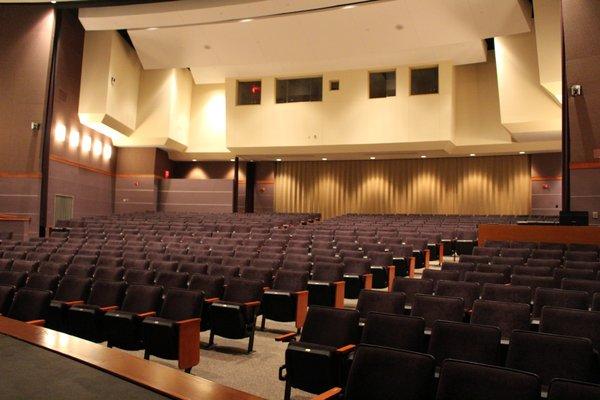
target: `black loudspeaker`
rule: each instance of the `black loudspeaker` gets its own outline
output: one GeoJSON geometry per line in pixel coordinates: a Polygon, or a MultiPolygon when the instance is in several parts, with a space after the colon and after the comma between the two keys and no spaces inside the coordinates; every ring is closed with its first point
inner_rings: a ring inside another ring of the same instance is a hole
{"type": "Polygon", "coordinates": [[[586,211],[561,211],[559,217],[559,225],[566,225],[585,226],[589,225],[589,213],[586,211]]]}

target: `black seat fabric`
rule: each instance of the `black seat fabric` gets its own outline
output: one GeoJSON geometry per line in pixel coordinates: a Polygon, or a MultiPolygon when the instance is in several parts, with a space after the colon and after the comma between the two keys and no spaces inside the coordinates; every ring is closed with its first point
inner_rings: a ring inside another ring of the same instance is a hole
{"type": "Polygon", "coordinates": [[[14,296],[12,303],[6,317],[26,322],[27,321],[41,320],[45,319],[46,315],[52,296],[52,292],[48,291],[23,288],[17,291],[14,296]]]}
{"type": "Polygon", "coordinates": [[[366,319],[369,312],[375,311],[385,313],[402,315],[404,311],[405,301],[406,297],[404,293],[396,292],[386,292],[371,290],[362,290],[359,295],[356,307],[360,314],[362,319],[366,319]]]}
{"type": "Polygon", "coordinates": [[[549,306],[587,310],[589,306],[589,295],[585,292],[572,290],[568,290],[544,288],[537,288],[534,295],[533,308],[532,316],[538,319],[542,312],[542,307],[549,306]]]}
{"type": "Polygon", "coordinates": [[[440,296],[459,297],[463,299],[464,301],[465,310],[471,310],[473,306],[473,302],[478,299],[481,291],[480,284],[476,282],[461,282],[441,280],[438,283],[435,294],[440,296]]]}
{"type": "Polygon", "coordinates": [[[555,379],[551,382],[547,399],[550,400],[596,400],[600,398],[600,385],[579,381],[564,379],[555,379]]]}
{"type": "Polygon", "coordinates": [[[462,321],[465,315],[464,308],[464,300],[461,298],[417,294],[411,311],[411,315],[425,318],[427,328],[431,328],[436,320],[458,321],[462,321]]]}
{"type": "Polygon", "coordinates": [[[410,316],[373,312],[369,312],[367,318],[367,322],[363,331],[361,339],[361,343],[393,348],[414,351],[423,351],[424,339],[425,322],[423,318],[410,316]]]}
{"type": "Polygon", "coordinates": [[[0,314],[5,315],[8,311],[13,299],[16,288],[13,286],[0,285],[0,314]]]}
{"type": "Polygon", "coordinates": [[[471,323],[485,325],[495,326],[499,328],[503,338],[510,338],[511,333],[515,330],[525,330],[529,329],[530,321],[530,307],[528,304],[515,302],[507,302],[484,300],[477,300],[474,304],[473,311],[471,317],[471,323]]]}
{"type": "Polygon", "coordinates": [[[542,309],[539,331],[541,332],[572,336],[584,337],[590,339],[596,351],[600,351],[600,312],[596,311],[580,310],[563,308],[549,307],[547,306],[542,309]]]}
{"type": "Polygon", "coordinates": [[[412,306],[416,294],[433,294],[434,286],[433,281],[429,279],[407,278],[399,278],[394,281],[393,292],[401,292],[405,293],[406,297],[406,304],[412,306]]]}
{"type": "Polygon", "coordinates": [[[532,297],[532,292],[530,287],[526,286],[495,284],[486,283],[483,286],[481,298],[485,300],[511,302],[530,304],[532,297]]]}
{"type": "Polygon", "coordinates": [[[47,275],[38,273],[34,273],[29,275],[25,287],[29,289],[48,290],[54,293],[57,289],[60,278],[60,276],[56,275],[47,275]]]}
{"type": "Polygon", "coordinates": [[[442,365],[438,386],[436,400],[540,400],[540,383],[538,377],[532,373],[494,366],[471,362],[450,359],[446,359],[442,365]]]}

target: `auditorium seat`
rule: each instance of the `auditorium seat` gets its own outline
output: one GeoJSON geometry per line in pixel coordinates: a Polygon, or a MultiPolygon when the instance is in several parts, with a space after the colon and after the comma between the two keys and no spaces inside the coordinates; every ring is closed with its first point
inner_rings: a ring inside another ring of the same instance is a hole
{"type": "Polygon", "coordinates": [[[486,256],[491,258],[492,257],[498,256],[500,253],[500,248],[487,246],[483,247],[481,247],[477,246],[473,248],[472,255],[477,256],[486,256]]]}
{"type": "Polygon", "coordinates": [[[37,261],[19,260],[14,260],[10,268],[10,271],[19,272],[24,272],[30,274],[28,273],[36,272],[39,267],[39,262],[37,261]]]}
{"type": "Polygon", "coordinates": [[[468,263],[444,262],[441,267],[441,271],[459,271],[459,280],[464,280],[466,272],[471,271],[475,271],[476,267],[474,263],[468,263]]]}
{"type": "Polygon", "coordinates": [[[476,264],[475,270],[476,272],[491,273],[497,274],[499,273],[503,275],[504,279],[504,283],[510,283],[510,277],[512,274],[513,268],[511,265],[497,264],[476,264]]]}
{"type": "Polygon", "coordinates": [[[15,319],[35,325],[42,326],[44,325],[47,312],[52,296],[52,292],[44,290],[40,290],[21,288],[14,294],[14,298],[6,315],[9,318],[15,319]]]}
{"type": "Polygon", "coordinates": [[[576,337],[516,330],[512,333],[506,362],[507,367],[534,373],[539,376],[542,386],[547,387],[554,378],[563,378],[587,381],[591,378],[593,351],[592,343],[589,339],[576,337]]]}
{"type": "Polygon", "coordinates": [[[169,271],[158,271],[155,276],[154,285],[161,286],[163,289],[164,293],[166,293],[172,288],[186,288],[188,283],[189,275],[186,273],[181,273],[169,271]]]}
{"type": "Polygon", "coordinates": [[[568,379],[553,379],[550,385],[547,400],[596,400],[600,398],[600,385],[568,379]]]}
{"type": "Polygon", "coordinates": [[[411,309],[414,302],[415,294],[425,294],[429,295],[434,293],[434,285],[433,280],[429,279],[409,278],[401,278],[395,280],[393,290],[395,292],[402,292],[406,294],[405,308],[411,309]]]}
{"type": "Polygon", "coordinates": [[[433,323],[429,344],[428,351],[435,359],[437,365],[440,366],[444,360],[450,358],[483,363],[486,364],[497,364],[501,337],[501,332],[499,327],[441,320],[438,320],[433,323]]]}
{"type": "Polygon", "coordinates": [[[489,283],[494,284],[501,284],[505,283],[505,276],[503,273],[487,272],[473,271],[475,272],[465,272],[465,282],[474,282],[478,283],[482,285],[489,283]]]}
{"type": "Polygon", "coordinates": [[[519,275],[514,275],[514,273],[511,277],[511,285],[520,286],[529,286],[534,292],[538,287],[549,288],[553,288],[557,287],[557,283],[555,282],[553,277],[549,276],[541,276],[519,275]]]}
{"type": "Polygon", "coordinates": [[[261,330],[264,330],[266,318],[267,319],[283,322],[295,322],[296,329],[300,330],[303,326],[306,315],[306,309],[308,306],[308,286],[309,276],[308,272],[304,272],[289,270],[278,270],[271,289],[265,291],[262,297],[262,313],[261,330]]]}
{"type": "Polygon", "coordinates": [[[429,279],[433,281],[434,285],[434,290],[437,286],[439,281],[443,280],[450,281],[458,281],[460,277],[460,272],[458,271],[437,270],[431,269],[425,269],[422,274],[422,279],[429,279]]]}
{"type": "Polygon", "coordinates": [[[83,278],[91,278],[95,270],[95,266],[91,265],[72,264],[67,267],[65,272],[65,276],[71,276],[83,278]]]}
{"type": "Polygon", "coordinates": [[[514,241],[510,243],[510,247],[513,248],[523,248],[532,250],[536,250],[538,248],[538,244],[535,242],[528,242],[514,241]]]}
{"type": "Polygon", "coordinates": [[[124,273],[123,279],[128,285],[135,284],[146,285],[150,285],[154,283],[155,275],[154,271],[152,271],[143,269],[127,268],[124,273]]]}
{"type": "Polygon", "coordinates": [[[415,294],[411,312],[412,316],[424,317],[426,324],[426,328],[431,328],[436,320],[457,321],[463,321],[465,315],[464,308],[464,301],[462,298],[437,296],[422,294],[415,294]]]}
{"type": "Polygon", "coordinates": [[[343,261],[344,266],[343,273],[343,278],[345,282],[345,298],[350,299],[356,299],[362,289],[372,289],[372,275],[370,272],[370,267],[371,265],[370,260],[362,258],[346,257],[343,261]]]}
{"type": "Polygon", "coordinates": [[[95,281],[92,285],[88,298],[84,304],[75,304],[71,306],[67,312],[66,320],[67,332],[72,335],[88,340],[100,343],[105,340],[102,327],[102,321],[105,313],[120,308],[127,286],[126,282],[95,281]]]}
{"type": "MultiPolygon", "coordinates": [[[[305,323],[299,341],[294,341],[295,334],[291,333],[277,338],[278,341],[290,341],[285,353],[285,363],[279,370],[279,379],[285,382],[284,399],[289,400],[292,387],[312,393],[321,393],[334,387],[342,386],[342,372],[348,353],[354,350],[355,346],[359,341],[359,313],[355,310],[313,306],[308,311],[305,323]]],[[[433,373],[433,361],[430,372],[433,373]]],[[[382,368],[380,363],[377,369],[382,368]]]]}
{"type": "Polygon", "coordinates": [[[393,254],[390,252],[369,250],[366,255],[371,261],[370,271],[373,279],[372,286],[374,288],[382,288],[391,287],[391,286],[396,275],[395,271],[395,267],[393,264],[393,254]]]}
{"type": "Polygon", "coordinates": [[[582,291],[547,288],[537,288],[534,294],[532,318],[539,318],[542,313],[542,309],[546,306],[568,308],[587,310],[589,307],[589,297],[587,293],[582,291]]]}
{"type": "Polygon", "coordinates": [[[591,310],[594,311],[600,311],[600,293],[594,293],[592,300],[591,310]]]}
{"type": "Polygon", "coordinates": [[[511,334],[515,330],[528,330],[530,325],[530,305],[522,302],[512,302],[485,300],[475,300],[470,322],[476,324],[495,326],[500,329],[503,339],[509,339],[511,334]]]}
{"type": "Polygon", "coordinates": [[[50,275],[58,275],[62,277],[65,273],[67,268],[67,264],[63,263],[48,261],[41,261],[38,269],[38,273],[50,275]]]}
{"type": "Polygon", "coordinates": [[[424,332],[425,328],[425,320],[420,317],[385,313],[370,311],[367,316],[367,321],[363,329],[360,343],[413,351],[423,351],[425,340],[424,332]]]}
{"type": "Polygon", "coordinates": [[[199,291],[204,293],[203,304],[201,318],[201,332],[210,329],[210,305],[214,302],[220,300],[223,296],[225,287],[224,286],[225,282],[224,277],[199,274],[193,274],[189,282],[189,290],[199,291]]]}
{"type": "Polygon", "coordinates": [[[203,299],[203,292],[172,288],[166,294],[160,310],[155,317],[147,317],[142,322],[142,334],[144,349],[144,358],[148,359],[152,356],[172,360],[178,360],[178,367],[189,373],[192,367],[199,363],[200,317],[202,311],[203,299]]]}
{"type": "Polygon", "coordinates": [[[110,281],[117,282],[123,280],[123,276],[126,268],[120,267],[110,267],[102,266],[96,268],[93,275],[93,280],[97,281],[98,280],[110,281]]]}
{"type": "Polygon", "coordinates": [[[555,250],[559,250],[564,251],[567,249],[567,245],[562,243],[556,243],[542,242],[538,244],[538,248],[540,249],[555,250]]]}
{"type": "Polygon", "coordinates": [[[538,249],[534,249],[532,252],[531,257],[535,259],[550,259],[559,260],[563,258],[563,251],[559,250],[550,250],[538,249]]]}
{"type": "Polygon", "coordinates": [[[588,293],[591,302],[594,293],[600,292],[600,281],[595,281],[575,279],[570,279],[566,278],[561,281],[561,288],[568,290],[575,290],[584,291],[588,293]]]}
{"type": "Polygon", "coordinates": [[[567,251],[563,254],[565,255],[565,260],[572,261],[598,262],[598,251],[567,251]]]}
{"type": "Polygon", "coordinates": [[[596,272],[590,269],[568,268],[555,268],[553,275],[558,287],[562,280],[566,278],[568,279],[585,280],[596,280],[596,272]]]}
{"type": "Polygon", "coordinates": [[[308,292],[308,306],[316,305],[329,306],[341,308],[344,302],[345,283],[343,280],[343,265],[336,263],[328,263],[318,262],[314,264],[312,277],[307,286],[308,292]]]}
{"type": "Polygon", "coordinates": [[[437,390],[436,400],[540,400],[540,382],[538,377],[532,373],[496,366],[452,359],[446,359],[442,364],[437,390]]]}
{"type": "Polygon", "coordinates": [[[464,254],[459,257],[459,262],[462,263],[486,264],[490,263],[492,257],[488,256],[481,256],[464,254]]]}
{"type": "Polygon", "coordinates": [[[565,268],[577,269],[592,270],[596,273],[600,268],[600,262],[580,261],[567,260],[563,263],[565,268]]]}
{"type": "Polygon", "coordinates": [[[392,314],[402,315],[404,311],[406,296],[404,293],[398,292],[390,292],[371,290],[361,290],[358,299],[356,309],[360,313],[361,323],[365,323],[370,312],[378,312],[392,314]]]}
{"type": "Polygon", "coordinates": [[[139,350],[143,348],[141,329],[143,319],[155,315],[161,303],[162,291],[161,287],[145,285],[137,285],[133,284],[128,286],[121,306],[118,310],[108,311],[104,316],[102,325],[103,333],[107,340],[109,347],[116,347],[128,350],[139,350]]]}
{"type": "Polygon", "coordinates": [[[260,305],[263,288],[263,282],[237,278],[232,278],[226,286],[222,300],[218,300],[212,303],[210,307],[210,318],[211,326],[210,331],[209,346],[214,346],[214,336],[219,336],[231,339],[249,339],[247,350],[248,354],[252,352],[253,348],[256,320],[260,305]]]}
{"type": "Polygon", "coordinates": [[[527,265],[531,267],[536,266],[549,267],[553,269],[560,267],[562,263],[562,260],[558,259],[545,259],[529,258],[527,261],[527,265]]]}
{"type": "Polygon", "coordinates": [[[9,285],[0,285],[0,315],[6,315],[12,303],[13,298],[16,290],[15,286],[9,285]]]}
{"type": "Polygon", "coordinates": [[[512,266],[520,266],[524,265],[525,262],[523,258],[519,257],[497,256],[498,257],[493,257],[491,260],[491,264],[509,265],[512,266]]]}
{"type": "Polygon", "coordinates": [[[24,272],[14,271],[0,271],[0,285],[10,286],[14,286],[17,290],[24,286],[28,275],[24,272]]]}
{"type": "Polygon", "coordinates": [[[590,339],[595,350],[600,351],[600,312],[596,311],[589,311],[585,309],[562,308],[547,306],[542,309],[539,330],[541,332],[572,336],[584,337],[590,339]]]}
{"type": "Polygon", "coordinates": [[[60,275],[49,275],[38,273],[31,273],[28,277],[25,287],[29,289],[46,290],[55,293],[60,279],[60,275]]]}
{"type": "Polygon", "coordinates": [[[462,282],[446,280],[440,280],[437,284],[435,291],[435,295],[440,296],[463,298],[464,302],[465,311],[469,311],[472,309],[474,301],[480,297],[481,285],[476,282],[462,282]]]}
{"type": "Polygon", "coordinates": [[[546,277],[553,276],[553,270],[548,267],[543,267],[537,266],[535,267],[518,265],[513,268],[513,274],[516,275],[539,276],[544,276],[546,277]]]}

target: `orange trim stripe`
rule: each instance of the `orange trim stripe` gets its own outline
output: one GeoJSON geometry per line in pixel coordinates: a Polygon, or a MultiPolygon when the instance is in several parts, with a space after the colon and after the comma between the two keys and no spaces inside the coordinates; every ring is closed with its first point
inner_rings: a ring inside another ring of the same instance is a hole
{"type": "Polygon", "coordinates": [[[32,219],[29,217],[27,217],[19,215],[8,214],[2,213],[4,214],[0,214],[0,220],[3,221],[29,221],[32,219]]]}
{"type": "Polygon", "coordinates": [[[535,177],[532,177],[531,180],[533,181],[537,181],[556,180],[562,180],[562,176],[539,176],[535,177]]]}
{"type": "Polygon", "coordinates": [[[18,172],[4,171],[0,171],[0,178],[23,178],[40,179],[41,177],[41,173],[37,172],[18,172]]]}
{"type": "Polygon", "coordinates": [[[115,177],[120,178],[148,178],[163,179],[160,176],[152,174],[115,174],[115,177]]]}
{"type": "Polygon", "coordinates": [[[585,162],[581,163],[571,163],[570,165],[570,169],[574,170],[581,169],[600,169],[600,162],[585,162]]]}

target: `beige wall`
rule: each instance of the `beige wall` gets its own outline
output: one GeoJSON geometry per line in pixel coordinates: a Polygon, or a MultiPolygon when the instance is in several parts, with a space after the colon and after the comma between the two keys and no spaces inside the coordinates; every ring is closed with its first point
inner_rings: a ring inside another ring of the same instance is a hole
{"type": "Polygon", "coordinates": [[[187,152],[192,153],[197,153],[198,159],[202,156],[210,156],[210,153],[219,153],[228,154],[229,151],[226,146],[226,111],[225,88],[225,84],[213,84],[209,85],[194,85],[192,91],[192,95],[190,119],[190,128],[187,152]]]}
{"type": "Polygon", "coordinates": [[[562,102],[562,83],[561,60],[561,19],[560,0],[534,0],[535,24],[537,53],[539,69],[539,80],[541,84],[553,97],[558,103],[562,102]]]}
{"type": "Polygon", "coordinates": [[[335,150],[335,146],[360,146],[360,150],[366,150],[370,144],[394,144],[412,142],[451,141],[453,126],[453,65],[443,61],[439,66],[439,94],[415,96],[409,96],[409,67],[396,68],[396,97],[368,99],[368,70],[323,73],[323,101],[280,104],[275,104],[275,77],[262,78],[262,94],[261,105],[236,106],[236,79],[226,80],[227,114],[227,146],[237,152],[250,151],[271,151],[267,148],[278,147],[288,149],[300,146],[328,146],[328,151],[335,150]],[[340,90],[332,93],[328,89],[330,80],[340,80],[340,90]]]}

